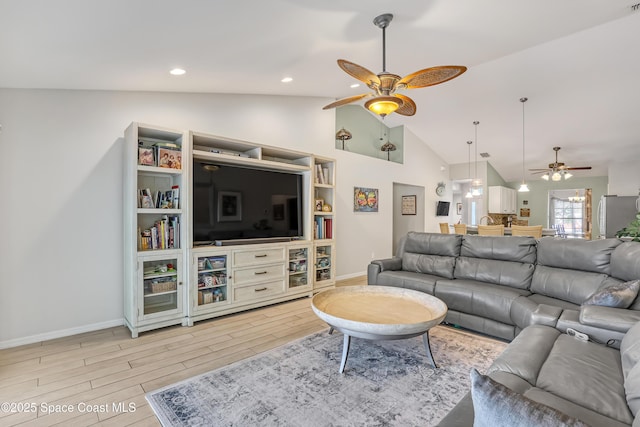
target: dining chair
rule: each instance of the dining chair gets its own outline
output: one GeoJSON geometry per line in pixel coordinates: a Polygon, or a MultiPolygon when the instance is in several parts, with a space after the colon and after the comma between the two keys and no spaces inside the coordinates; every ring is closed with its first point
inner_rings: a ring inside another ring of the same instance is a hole
{"type": "Polygon", "coordinates": [[[440,228],[440,232],[443,234],[449,234],[449,224],[447,223],[439,223],[440,228]]]}
{"type": "Polygon", "coordinates": [[[454,230],[455,234],[463,234],[463,235],[467,233],[467,225],[465,224],[454,224],[454,230]]]}
{"type": "Polygon", "coordinates": [[[478,225],[478,235],[495,236],[503,236],[504,234],[504,225],[500,224],[501,225],[478,225]]]}
{"type": "Polygon", "coordinates": [[[537,238],[542,238],[542,225],[530,226],[526,226],[512,225],[511,232],[512,236],[527,236],[537,238]]]}

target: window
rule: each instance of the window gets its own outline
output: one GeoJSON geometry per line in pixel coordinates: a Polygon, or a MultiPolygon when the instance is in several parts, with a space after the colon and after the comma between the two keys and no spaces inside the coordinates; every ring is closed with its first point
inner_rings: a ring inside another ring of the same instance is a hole
{"type": "Polygon", "coordinates": [[[551,228],[557,228],[559,224],[563,227],[567,237],[584,237],[585,233],[585,205],[584,201],[570,201],[569,197],[575,193],[575,190],[558,190],[556,191],[550,191],[549,196],[549,224],[551,228]]]}

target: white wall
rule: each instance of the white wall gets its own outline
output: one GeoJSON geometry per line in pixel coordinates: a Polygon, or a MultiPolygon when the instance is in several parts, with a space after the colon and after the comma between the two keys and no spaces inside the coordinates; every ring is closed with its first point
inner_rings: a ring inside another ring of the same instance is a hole
{"type": "MultiPolygon", "coordinates": [[[[334,149],[335,112],[320,110],[330,99],[315,98],[210,94],[0,89],[0,148],[0,175],[3,191],[0,213],[3,235],[0,241],[0,348],[121,324],[123,315],[122,194],[123,131],[132,120],[177,129],[188,129],[313,153],[337,159],[337,276],[343,278],[364,274],[373,252],[376,258],[392,256],[392,185],[394,181],[425,187],[426,231],[437,231],[437,221],[432,208],[438,198],[434,191],[438,181],[448,182],[448,166],[409,131],[405,130],[405,154],[404,165],[334,149]],[[353,186],[380,188],[379,213],[353,213],[353,186]]],[[[443,199],[451,199],[450,191],[443,199]]]]}
{"type": "Polygon", "coordinates": [[[635,196],[640,195],[640,169],[637,158],[632,160],[623,162],[618,162],[611,165],[608,170],[608,185],[607,194],[613,194],[621,196],[635,196]]]}

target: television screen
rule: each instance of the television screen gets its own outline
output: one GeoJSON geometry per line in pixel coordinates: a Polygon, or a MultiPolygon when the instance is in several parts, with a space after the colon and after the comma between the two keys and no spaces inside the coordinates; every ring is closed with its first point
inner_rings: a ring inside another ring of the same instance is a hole
{"type": "Polygon", "coordinates": [[[446,201],[438,201],[437,206],[436,216],[448,216],[449,212],[450,202],[446,201]]]}
{"type": "Polygon", "coordinates": [[[302,210],[302,176],[294,173],[268,171],[221,164],[213,164],[193,159],[193,243],[199,244],[238,239],[298,237],[303,235],[302,210]]]}

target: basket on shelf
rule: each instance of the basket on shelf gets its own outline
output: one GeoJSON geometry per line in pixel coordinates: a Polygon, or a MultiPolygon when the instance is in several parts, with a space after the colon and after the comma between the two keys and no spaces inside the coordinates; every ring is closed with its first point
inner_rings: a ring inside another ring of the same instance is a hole
{"type": "Polygon", "coordinates": [[[166,282],[151,282],[150,287],[151,293],[155,293],[168,292],[176,290],[176,282],[174,281],[168,281],[166,282]]]}

